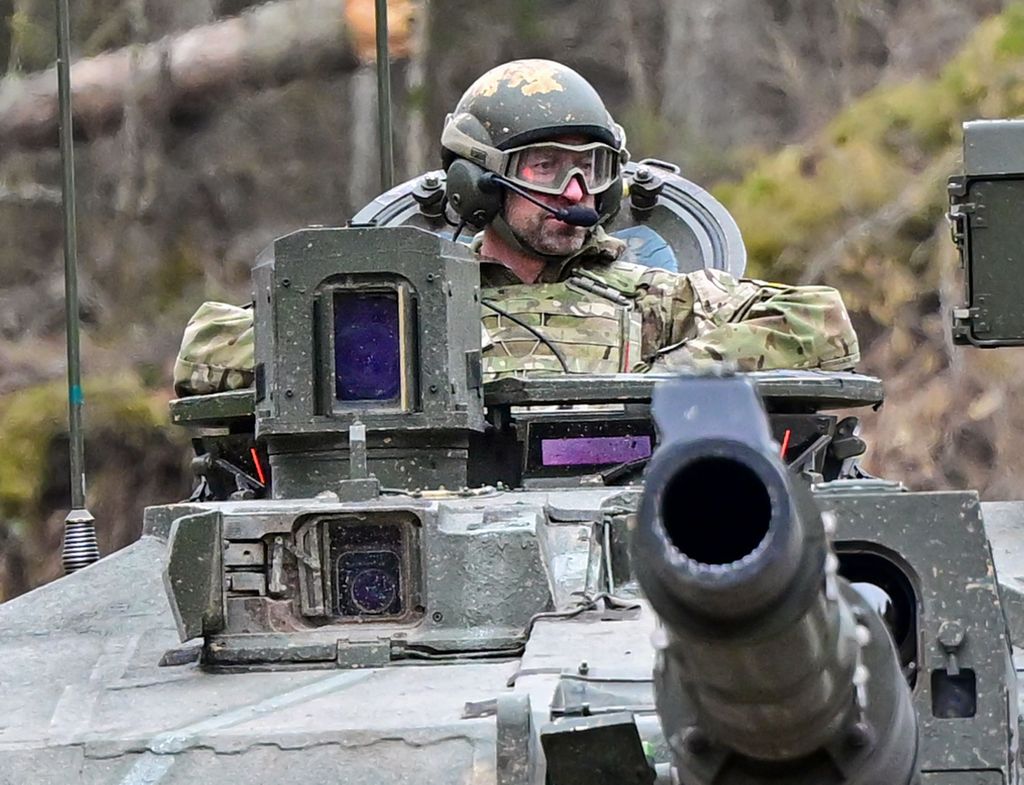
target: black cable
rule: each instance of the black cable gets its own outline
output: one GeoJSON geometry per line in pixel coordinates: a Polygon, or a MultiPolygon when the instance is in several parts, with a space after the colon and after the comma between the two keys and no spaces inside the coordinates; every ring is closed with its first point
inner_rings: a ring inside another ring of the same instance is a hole
{"type": "Polygon", "coordinates": [[[496,174],[491,174],[490,178],[492,182],[496,183],[514,192],[530,202],[554,215],[560,220],[571,225],[586,227],[591,227],[600,222],[600,214],[594,209],[577,205],[573,205],[563,208],[554,208],[544,202],[521,187],[506,178],[496,174]]]}
{"type": "Polygon", "coordinates": [[[466,221],[461,221],[457,226],[452,238],[452,242],[458,242],[458,239],[467,224],[466,221]]]}
{"type": "Polygon", "coordinates": [[[506,318],[525,329],[536,337],[546,346],[550,349],[561,365],[563,370],[567,375],[572,373],[565,358],[560,349],[537,329],[519,318],[498,307],[491,301],[487,299],[482,299],[481,303],[500,315],[506,318]]]}
{"type": "Polygon", "coordinates": [[[600,473],[603,482],[606,486],[617,484],[619,480],[629,477],[645,467],[651,458],[645,457],[621,463],[606,470],[600,473]]]}

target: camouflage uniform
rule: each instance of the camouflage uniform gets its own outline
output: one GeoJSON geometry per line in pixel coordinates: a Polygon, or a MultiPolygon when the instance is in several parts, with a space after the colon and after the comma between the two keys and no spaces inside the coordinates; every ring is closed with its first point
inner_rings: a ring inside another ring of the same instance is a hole
{"type": "MultiPolygon", "coordinates": [[[[734,278],[725,272],[705,270],[683,275],[644,267],[622,260],[625,244],[608,236],[601,227],[621,206],[623,190],[622,165],[628,160],[624,130],[614,121],[597,92],[580,74],[562,64],[545,60],[521,60],[492,68],[469,87],[445,122],[441,137],[448,203],[467,224],[493,231],[511,247],[528,252],[505,219],[499,189],[485,187],[488,178],[550,194],[568,187],[567,181],[556,187],[518,169],[517,157],[526,147],[563,148],[565,137],[584,137],[590,158],[562,158],[565,177],[576,178],[589,194],[600,220],[581,250],[561,262],[547,265],[538,283],[525,284],[499,262],[481,259],[484,378],[523,374],[644,371],[726,361],[743,370],[782,368],[849,369],[860,360],[857,340],[838,292],[827,287],[792,287],[734,278]]],[[[207,304],[190,322],[174,374],[178,394],[201,393],[250,383],[253,366],[251,313],[207,304]]]]}
{"type": "Polygon", "coordinates": [[[190,319],[186,327],[174,368],[174,390],[179,396],[204,394],[248,387],[253,383],[254,353],[254,336],[252,310],[219,302],[204,302],[190,319]]]}
{"type": "MultiPolygon", "coordinates": [[[[859,360],[858,341],[837,290],[819,286],[793,287],[734,277],[722,271],[708,270],[679,274],[621,261],[624,244],[598,229],[585,247],[560,265],[547,267],[537,284],[521,284],[503,264],[482,261],[483,298],[538,329],[562,351],[571,372],[605,372],[665,370],[709,362],[728,362],[743,370],[794,368],[851,369],[859,360]]],[[[485,312],[482,319],[492,342],[484,350],[484,366],[489,378],[523,372],[564,371],[551,348],[527,330],[498,315],[485,312]]]]}
{"type": "MultiPolygon", "coordinates": [[[[566,372],[551,345],[557,348],[571,373],[612,373],[630,371],[667,370],[711,362],[728,362],[745,371],[783,368],[845,370],[859,362],[858,342],[838,291],[822,286],[788,286],[735,277],[714,269],[682,274],[637,265],[620,259],[626,245],[598,228],[581,251],[557,265],[548,265],[537,284],[524,284],[500,262],[481,260],[484,377],[566,372]],[[544,336],[543,340],[519,323],[524,322],[544,336]]],[[[175,389],[181,396],[249,386],[252,382],[253,346],[251,310],[206,302],[189,323],[175,367],[175,389]]]]}

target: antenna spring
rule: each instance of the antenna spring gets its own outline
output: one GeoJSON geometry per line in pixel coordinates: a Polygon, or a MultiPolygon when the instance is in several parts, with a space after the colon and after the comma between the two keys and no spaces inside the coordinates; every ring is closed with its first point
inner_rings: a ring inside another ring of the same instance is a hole
{"type": "Polygon", "coordinates": [[[72,509],[65,520],[65,532],[62,555],[62,561],[66,574],[70,574],[95,562],[99,559],[99,552],[93,516],[85,509],[72,509]]]}

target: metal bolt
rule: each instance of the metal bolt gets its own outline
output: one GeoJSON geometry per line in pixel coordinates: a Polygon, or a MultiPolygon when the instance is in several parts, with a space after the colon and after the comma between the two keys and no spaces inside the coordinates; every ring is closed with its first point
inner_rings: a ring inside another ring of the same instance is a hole
{"type": "Polygon", "coordinates": [[[426,277],[427,282],[431,282],[430,283],[434,282],[435,278],[436,278],[435,274],[431,273],[428,273],[426,277]]]}
{"type": "Polygon", "coordinates": [[[938,637],[938,641],[943,648],[947,651],[958,649],[964,642],[966,636],[966,632],[960,623],[955,621],[946,621],[940,627],[938,637]]]}
{"type": "Polygon", "coordinates": [[[435,174],[431,173],[424,176],[423,181],[424,187],[432,190],[440,187],[440,178],[435,174]]]}
{"type": "Polygon", "coordinates": [[[870,725],[866,722],[862,721],[858,721],[849,728],[846,733],[846,741],[849,746],[860,749],[870,746],[874,741],[874,732],[870,725]]]}
{"type": "Polygon", "coordinates": [[[443,613],[439,611],[434,611],[431,617],[434,623],[438,623],[442,622],[444,617],[443,618],[443,613]]]}
{"type": "Polygon", "coordinates": [[[587,661],[581,661],[578,667],[578,673],[581,675],[585,675],[589,673],[590,669],[589,665],[587,661]]]}
{"type": "Polygon", "coordinates": [[[294,391],[291,389],[286,389],[285,392],[285,397],[290,399],[294,397],[294,391]]]}
{"type": "Polygon", "coordinates": [[[636,172],[634,176],[634,182],[643,183],[649,182],[654,178],[649,168],[645,167],[640,167],[636,172]]]}

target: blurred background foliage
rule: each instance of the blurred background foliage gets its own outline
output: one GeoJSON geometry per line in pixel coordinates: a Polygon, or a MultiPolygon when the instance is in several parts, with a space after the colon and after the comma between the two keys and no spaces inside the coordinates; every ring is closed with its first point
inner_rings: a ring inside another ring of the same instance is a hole
{"type": "MultiPolygon", "coordinates": [[[[439,126],[465,87],[488,67],[517,56],[560,58],[592,80],[627,131],[634,156],[678,161],[687,176],[710,188],[735,213],[749,246],[751,274],[785,281],[834,284],[843,290],[861,336],[865,371],[886,379],[888,403],[863,419],[871,450],[867,468],[917,488],[977,487],[985,498],[1023,498],[1014,469],[1024,464],[1023,353],[951,350],[946,322],[962,291],[945,221],[945,180],[959,165],[960,123],[967,118],[1016,116],[1024,112],[1024,4],[996,0],[491,0],[393,0],[396,160],[403,179],[437,166],[439,126]]],[[[377,193],[375,76],[371,65],[373,0],[79,0],[71,5],[75,57],[90,60],[92,83],[111,88],[102,121],[90,121],[85,97],[76,129],[89,494],[105,553],[139,536],[141,507],[188,495],[187,438],[167,425],[170,368],[184,322],[202,299],[248,300],[251,261],[271,238],[305,224],[340,224],[377,193]],[[177,49],[186,34],[197,40],[240,13],[243,59],[233,62],[216,45],[177,49]],[[205,87],[184,91],[174,71],[183,50],[205,87]],[[315,39],[320,21],[332,23],[337,42],[315,39]],[[276,12],[295,25],[255,25],[276,12]],[[324,15],[303,27],[303,15],[324,15]]],[[[68,496],[58,158],[54,132],[34,101],[54,57],[52,0],[0,0],[0,508],[0,600],[57,575],[60,531],[68,496]]]]}

